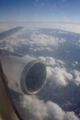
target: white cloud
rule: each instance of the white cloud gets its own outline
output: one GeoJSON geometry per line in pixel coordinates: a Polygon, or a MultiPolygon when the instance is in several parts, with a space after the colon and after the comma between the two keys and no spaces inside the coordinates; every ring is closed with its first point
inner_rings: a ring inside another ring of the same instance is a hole
{"type": "Polygon", "coordinates": [[[43,61],[46,65],[51,66],[56,66],[54,65],[58,66],[62,66],[61,67],[66,64],[61,60],[55,59],[52,57],[47,57],[49,56],[43,57],[44,56],[39,56],[39,59],[43,61]]]}
{"type": "Polygon", "coordinates": [[[39,46],[46,46],[50,45],[57,46],[58,44],[58,38],[54,38],[54,37],[43,34],[37,34],[39,35],[33,34],[31,35],[31,39],[33,42],[33,44],[35,44],[39,46]]]}
{"type": "MultiPolygon", "coordinates": [[[[16,33],[6,38],[1,41],[0,42],[1,46],[3,43],[3,49],[6,50],[11,51],[9,52],[14,52],[15,49],[17,48],[17,49],[22,46],[24,45],[28,45],[27,44],[28,39],[26,38],[27,39],[23,38],[22,37],[24,33],[25,33],[26,29],[22,29],[24,30],[19,31],[16,33]]],[[[0,46],[0,48],[1,48],[1,47],[0,46]]]]}
{"type": "Polygon", "coordinates": [[[52,37],[54,36],[44,34],[38,33],[39,30],[32,32],[31,37],[30,35],[30,40],[28,42],[29,45],[33,47],[30,47],[30,50],[37,51],[42,51],[47,50],[51,52],[58,48],[58,47],[66,41],[66,39],[64,38],[52,37]],[[36,47],[35,48],[35,46],[36,46],[36,47]]]}
{"type": "Polygon", "coordinates": [[[51,78],[52,83],[56,83],[56,85],[61,86],[66,86],[68,84],[68,80],[72,80],[73,76],[69,73],[68,73],[64,67],[63,68],[57,67],[53,68],[49,67],[47,67],[47,76],[50,80],[51,78]]]}
{"type": "Polygon", "coordinates": [[[38,97],[34,96],[29,96],[23,95],[25,96],[22,96],[21,100],[20,98],[22,106],[25,108],[26,111],[28,109],[30,114],[32,114],[33,115],[33,119],[36,120],[41,120],[46,116],[47,116],[46,110],[46,106],[43,101],[42,101],[36,98],[38,97]]]}
{"type": "Polygon", "coordinates": [[[75,85],[80,85],[80,71],[74,70],[73,72],[75,77],[74,80],[74,82],[77,84],[75,85]]]}
{"type": "Polygon", "coordinates": [[[53,118],[55,120],[63,120],[64,119],[64,115],[65,115],[64,111],[62,111],[62,109],[56,104],[50,101],[49,100],[46,104],[47,108],[47,112],[51,118],[53,118]]]}
{"type": "Polygon", "coordinates": [[[75,62],[71,63],[73,66],[77,66],[79,63],[77,61],[73,61],[75,62]]]}
{"type": "Polygon", "coordinates": [[[29,49],[36,52],[37,51],[42,51],[47,50],[51,52],[54,51],[52,48],[48,47],[40,47],[42,46],[34,48],[30,47],[29,49]]]}
{"type": "MultiPolygon", "coordinates": [[[[48,28],[49,29],[49,28],[52,28],[52,29],[59,29],[59,30],[63,30],[63,33],[64,31],[70,31],[70,32],[80,33],[80,24],[77,24],[75,23],[75,24],[68,24],[68,23],[66,24],[66,23],[63,23],[63,24],[62,23],[53,23],[52,22],[50,23],[50,22],[46,22],[44,23],[42,22],[42,23],[34,23],[32,24],[30,23],[30,24],[28,23],[27,25],[24,25],[22,24],[23,26],[25,26],[25,28],[27,28],[29,31],[30,29],[32,30],[36,28],[48,28]]],[[[16,27],[17,25],[16,24],[13,24],[13,25],[4,25],[2,24],[2,25],[0,25],[0,32],[4,31],[4,30],[8,30],[10,28],[16,27]]],[[[35,0],[35,1],[38,1],[38,0],[35,0]]],[[[65,34],[68,32],[65,32],[65,34]]],[[[21,24],[20,25],[21,25],[21,24]]],[[[61,31],[60,31],[61,32],[61,31]]]]}
{"type": "Polygon", "coordinates": [[[34,28],[35,26],[39,28],[49,28],[62,30],[71,32],[80,33],[80,24],[75,24],[77,23],[73,24],[70,24],[66,23],[68,24],[62,23],[64,24],[60,23],[51,23],[53,22],[49,23],[50,22],[46,23],[46,21],[43,25],[43,23],[35,25],[34,24],[34,28]]]}
{"type": "Polygon", "coordinates": [[[29,29],[25,27],[25,28],[14,34],[15,35],[10,36],[2,41],[0,41],[1,44],[4,44],[3,50],[5,46],[7,48],[6,46],[7,44],[12,47],[13,50],[15,50],[15,48],[18,48],[24,45],[28,45],[30,46],[30,50],[37,51],[42,51],[47,50],[51,52],[54,51],[55,48],[59,48],[57,47],[59,46],[63,43],[64,43],[66,39],[64,38],[60,38],[51,36],[51,35],[42,34],[38,31],[40,30],[35,28],[33,29],[30,27],[29,29]],[[4,43],[5,41],[5,45],[4,43]]]}
{"type": "MultiPolygon", "coordinates": [[[[25,25],[25,27],[29,29],[32,28],[30,29],[35,28],[48,28],[49,30],[49,28],[62,30],[65,31],[73,32],[76,33],[80,33],[80,24],[75,24],[77,23],[73,24],[70,24],[66,23],[68,24],[64,23],[55,23],[49,22],[45,22],[45,19],[43,24],[43,22],[41,23],[36,23],[25,25]]],[[[66,33],[65,32],[65,34],[66,34],[66,33]]]]}
{"type": "Polygon", "coordinates": [[[78,120],[80,119],[76,117],[78,116],[75,116],[74,112],[66,112],[64,119],[65,118],[64,120],[78,120]]]}
{"type": "Polygon", "coordinates": [[[58,33],[67,34],[67,32],[65,31],[58,31],[60,32],[58,33]]]}
{"type": "Polygon", "coordinates": [[[71,73],[68,73],[65,67],[64,68],[65,63],[63,61],[59,60],[57,60],[51,57],[47,57],[39,56],[39,59],[43,61],[47,66],[46,69],[47,67],[47,77],[50,81],[51,80],[52,83],[56,83],[56,85],[61,86],[66,86],[68,84],[68,80],[72,80],[73,77],[71,73]]]}
{"type": "Polygon", "coordinates": [[[2,48],[2,49],[12,52],[14,52],[14,49],[9,45],[7,45],[2,48]]]}
{"type": "Polygon", "coordinates": [[[49,65],[54,66],[56,64],[56,60],[55,62],[54,58],[50,57],[47,57],[39,56],[39,59],[42,60],[45,64],[51,66],[49,65]]]}
{"type": "Polygon", "coordinates": [[[31,34],[30,38],[31,36],[31,40],[30,43],[33,44],[34,44],[38,46],[45,46],[43,47],[47,46],[45,47],[49,46],[53,46],[57,47],[59,44],[64,42],[66,40],[63,38],[59,39],[58,37],[54,37],[49,35],[41,34],[31,34]]]}
{"type": "Polygon", "coordinates": [[[25,115],[22,117],[26,116],[24,120],[26,120],[27,116],[26,115],[29,110],[29,115],[30,113],[29,118],[30,116],[33,117],[29,119],[38,120],[44,120],[42,119],[51,120],[79,120],[77,117],[74,113],[75,112],[66,112],[62,110],[59,106],[59,105],[56,104],[51,101],[49,101],[45,103],[41,100],[40,100],[35,96],[27,96],[25,95],[21,97],[20,100],[21,105],[23,109],[23,111],[25,115]]]}
{"type": "Polygon", "coordinates": [[[62,67],[65,63],[64,62],[60,60],[56,60],[58,64],[62,65],[62,67]]]}

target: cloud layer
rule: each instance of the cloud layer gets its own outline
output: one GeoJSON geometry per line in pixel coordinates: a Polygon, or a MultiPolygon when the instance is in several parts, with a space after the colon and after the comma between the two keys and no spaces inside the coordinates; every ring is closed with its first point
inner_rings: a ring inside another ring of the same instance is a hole
{"type": "Polygon", "coordinates": [[[21,106],[25,109],[23,109],[25,112],[24,117],[23,115],[24,120],[26,120],[27,116],[26,115],[27,110],[29,110],[29,115],[30,113],[29,118],[29,119],[38,120],[79,120],[74,113],[75,112],[66,112],[61,109],[58,105],[50,101],[49,101],[45,103],[41,100],[40,100],[35,96],[27,96],[25,95],[21,97],[20,100],[20,102],[21,106]],[[32,117],[34,118],[30,118],[30,116],[32,117]]]}
{"type": "MultiPolygon", "coordinates": [[[[3,49],[13,52],[18,50],[19,52],[20,48],[23,48],[23,50],[25,45],[26,49],[28,45],[29,49],[29,50],[36,53],[38,51],[42,52],[45,50],[46,52],[46,50],[53,53],[53,51],[59,47],[66,42],[66,38],[56,37],[53,36],[49,34],[50,35],[46,34],[40,32],[40,25],[38,29],[29,28],[25,28],[14,35],[7,38],[0,42],[0,48],[3,49]]],[[[44,102],[43,100],[39,100],[36,96],[27,96],[25,95],[20,98],[20,102],[22,109],[24,113],[23,118],[26,120],[26,115],[28,111],[30,120],[66,120],[80,120],[75,116],[74,112],[66,112],[62,110],[59,105],[56,104],[51,101],[49,101],[45,103],[44,102]]],[[[36,56],[35,58],[39,59],[40,60],[46,64],[47,74],[47,80],[52,84],[56,83],[56,87],[59,86],[64,86],[68,85],[69,81],[73,81],[76,85],[80,85],[80,73],[78,70],[74,69],[70,71],[70,70],[68,71],[65,64],[67,63],[62,61],[62,60],[54,58],[54,55],[52,58],[50,55],[46,55],[45,58],[42,54],[42,56],[36,56]]],[[[72,28],[76,27],[74,26],[70,28],[67,24],[65,26],[61,24],[57,24],[59,25],[54,25],[54,29],[55,28],[59,29],[58,28],[72,31],[76,31],[72,28]]],[[[78,65],[79,63],[76,61],[75,60],[72,64],[74,67],[78,65]]],[[[63,31],[64,32],[60,31],[58,32],[62,34],[67,34],[67,32],[63,31]]],[[[42,26],[43,28],[47,25],[45,24],[46,25],[42,26]]],[[[28,53],[28,51],[24,52],[27,53],[28,53]]],[[[48,26],[47,26],[48,28],[50,27],[48,26]]],[[[3,31],[3,29],[0,30],[3,31]]]]}
{"type": "Polygon", "coordinates": [[[42,51],[46,50],[50,51],[54,51],[55,47],[56,48],[65,42],[67,40],[64,38],[60,38],[45,34],[41,33],[40,32],[39,30],[41,29],[37,29],[35,28],[34,30],[29,28],[30,29],[26,28],[23,28],[25,29],[21,30],[14,35],[11,36],[7,38],[0,42],[0,48],[13,52],[17,50],[15,49],[19,49],[19,48],[24,46],[25,45],[29,46],[29,49],[33,51],[42,51]]]}

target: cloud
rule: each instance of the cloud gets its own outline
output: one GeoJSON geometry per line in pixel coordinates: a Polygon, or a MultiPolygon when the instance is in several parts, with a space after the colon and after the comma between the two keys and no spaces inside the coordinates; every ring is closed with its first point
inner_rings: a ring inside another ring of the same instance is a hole
{"type": "Polygon", "coordinates": [[[5,39],[4,38],[1,42],[0,40],[0,48],[4,49],[5,50],[9,50],[7,51],[13,52],[17,49],[18,49],[24,45],[27,45],[27,40],[28,42],[27,38],[25,39],[26,38],[22,38],[23,34],[25,33],[26,29],[22,29],[24,30],[19,31],[16,33],[10,36],[5,39]]]}
{"type": "Polygon", "coordinates": [[[51,66],[56,66],[54,65],[58,66],[62,66],[66,64],[61,60],[55,59],[52,57],[47,57],[49,56],[43,57],[44,56],[39,56],[38,58],[43,61],[46,65],[51,66]]]}
{"type": "Polygon", "coordinates": [[[73,69],[74,78],[75,79],[73,79],[76,84],[76,85],[80,85],[80,71],[74,70],[73,69]]]}
{"type": "Polygon", "coordinates": [[[76,61],[72,62],[74,63],[70,63],[74,66],[76,66],[80,64],[76,61]]]}
{"type": "Polygon", "coordinates": [[[49,116],[55,120],[63,120],[65,114],[60,107],[56,104],[50,101],[49,100],[46,104],[47,108],[47,112],[49,115],[49,116]]]}
{"type": "Polygon", "coordinates": [[[20,103],[23,109],[23,111],[25,115],[22,117],[26,116],[24,120],[26,120],[27,116],[26,115],[28,110],[29,112],[29,118],[35,120],[79,120],[77,117],[74,113],[75,112],[66,112],[62,110],[59,106],[59,105],[56,104],[51,101],[49,101],[45,103],[44,102],[43,100],[39,100],[36,96],[29,96],[23,95],[22,97],[21,95],[20,102],[20,103]],[[31,117],[33,118],[30,118],[31,117]]]}
{"type": "MultiPolygon", "coordinates": [[[[55,48],[59,46],[64,43],[66,39],[64,38],[53,37],[53,36],[43,34],[39,33],[39,30],[37,30],[29,29],[25,28],[14,35],[7,38],[1,42],[0,43],[2,46],[3,42],[5,43],[3,49],[8,50],[13,52],[15,49],[21,47],[25,45],[29,45],[31,49],[35,51],[39,50],[40,51],[45,50],[54,51],[54,47],[55,48]]],[[[41,119],[48,120],[80,120],[75,116],[74,112],[65,112],[56,104],[50,101],[43,103],[45,102],[40,100],[35,96],[26,96],[24,95],[20,100],[22,107],[26,108],[25,109],[25,115],[26,117],[27,110],[28,108],[30,115],[31,113],[33,117],[31,119],[33,118],[33,120],[43,120],[41,119]]],[[[61,86],[66,86],[68,83],[68,81],[73,79],[76,84],[79,85],[80,83],[80,72],[76,70],[73,71],[74,76],[74,80],[72,74],[68,72],[66,68],[65,69],[65,64],[62,60],[58,60],[48,56],[44,57],[43,56],[39,56],[39,59],[43,61],[46,65],[47,71],[47,79],[49,79],[51,83],[56,83],[56,85],[61,86]]],[[[54,28],[58,28],[62,29],[69,30],[67,24],[66,26],[61,24],[62,25],[55,25],[54,28]]],[[[74,27],[70,29],[73,30],[71,29],[75,30],[74,27]]],[[[77,65],[77,62],[74,63],[77,65]]],[[[79,28],[80,30],[80,27],[79,28]]]]}
{"type": "Polygon", "coordinates": [[[65,117],[65,119],[63,120],[78,120],[80,119],[76,117],[78,116],[75,116],[74,112],[66,112],[65,117]]]}
{"type": "Polygon", "coordinates": [[[49,79],[52,83],[56,83],[56,85],[61,86],[66,86],[68,84],[68,80],[72,80],[73,77],[71,73],[68,73],[65,67],[64,68],[65,63],[63,61],[55,59],[51,57],[47,57],[39,56],[39,59],[43,61],[47,66],[46,68],[47,70],[47,79],[49,79]]]}
{"type": "MultiPolygon", "coordinates": [[[[36,30],[30,29],[25,28],[25,29],[22,30],[18,32],[14,35],[9,37],[10,38],[6,38],[6,40],[2,41],[1,44],[4,42],[5,42],[5,46],[2,48],[8,50],[12,52],[13,52],[17,49],[20,49],[20,47],[24,47],[24,45],[28,45],[32,51],[34,49],[35,51],[39,50],[43,50],[47,49],[47,50],[51,51],[55,50],[53,49],[56,48],[65,42],[65,38],[61,38],[50,36],[52,35],[41,34],[39,30],[40,29],[34,29],[36,30]]],[[[55,60],[54,58],[50,57],[48,57],[48,56],[44,58],[40,56],[39,59],[42,59],[47,66],[47,77],[51,79],[51,81],[55,82],[57,85],[61,85],[65,86],[69,83],[67,83],[67,79],[70,80],[72,79],[72,75],[69,73],[67,71],[64,67],[64,62],[60,60],[55,60]]]]}
{"type": "Polygon", "coordinates": [[[58,62],[56,63],[62,66],[66,64],[61,60],[56,60],[58,62]]]}
{"type": "Polygon", "coordinates": [[[36,52],[37,51],[42,51],[46,50],[50,52],[54,51],[52,48],[48,47],[39,47],[33,48],[31,47],[28,49],[36,52]]]}
{"type": "Polygon", "coordinates": [[[54,66],[56,63],[55,59],[51,57],[47,57],[39,56],[39,59],[43,61],[45,64],[51,66],[49,65],[54,66]]]}
{"type": "Polygon", "coordinates": [[[80,24],[75,24],[77,23],[73,24],[70,24],[66,23],[68,24],[62,23],[64,24],[60,23],[54,23],[50,22],[52,23],[43,23],[45,24],[42,23],[37,25],[36,27],[41,28],[49,28],[62,30],[76,33],[80,33],[80,24]]]}
{"type": "Polygon", "coordinates": [[[69,73],[68,73],[64,67],[63,68],[57,67],[53,68],[49,67],[47,67],[47,78],[51,80],[52,83],[56,83],[56,85],[61,86],[66,86],[68,84],[68,80],[72,80],[73,76],[69,73]]]}
{"type": "Polygon", "coordinates": [[[49,35],[41,34],[37,34],[33,33],[35,34],[31,34],[30,39],[31,37],[31,44],[34,44],[38,46],[47,46],[45,47],[50,46],[55,46],[56,47],[61,43],[65,42],[65,39],[63,38],[59,39],[58,37],[54,37],[49,35]]]}
{"type": "MultiPolygon", "coordinates": [[[[75,24],[77,23],[73,24],[72,23],[70,24],[66,23],[68,24],[62,23],[54,23],[50,22],[52,23],[48,22],[42,23],[44,22],[40,23],[32,23],[34,24],[30,23],[30,25],[28,22],[27,26],[25,23],[24,25],[26,29],[31,30],[38,28],[46,28],[50,29],[48,28],[55,29],[63,30],[63,32],[66,31],[77,33],[80,33],[80,24],[75,24]]],[[[6,25],[3,24],[1,25],[0,26],[0,32],[4,31],[5,30],[9,30],[7,29],[15,27],[18,25],[16,24],[10,24],[12,25],[8,24],[9,25],[5,24],[6,25]]],[[[38,0],[34,0],[37,2],[38,2],[38,0]]],[[[64,33],[67,34],[67,32],[64,33]]],[[[21,24],[20,23],[20,25],[21,25],[21,24]]],[[[22,23],[22,25],[23,25],[23,24],[22,23]]],[[[61,32],[61,31],[60,30],[60,32],[61,32]]]]}
{"type": "Polygon", "coordinates": [[[42,101],[36,98],[38,97],[35,96],[27,96],[25,95],[20,98],[20,102],[23,108],[24,106],[25,110],[28,109],[30,114],[34,115],[33,116],[33,120],[41,120],[46,116],[48,116],[46,112],[46,106],[43,101],[42,101]]]}
{"type": "Polygon", "coordinates": [[[59,31],[59,33],[64,34],[68,34],[68,32],[66,31],[59,31]]]}
{"type": "Polygon", "coordinates": [[[8,44],[12,50],[13,48],[14,53],[16,50],[16,49],[20,49],[21,46],[21,48],[25,46],[25,45],[29,46],[29,50],[37,52],[38,51],[42,51],[46,50],[50,52],[52,52],[56,49],[62,44],[64,43],[66,39],[64,38],[60,38],[49,35],[43,34],[40,33],[40,29],[33,28],[29,28],[29,29],[25,27],[26,28],[24,28],[16,33],[14,35],[10,36],[2,41],[0,41],[0,46],[3,45],[4,45],[3,48],[4,50],[6,46],[6,51],[7,50],[11,51],[10,50],[7,46],[8,44]]]}
{"type": "Polygon", "coordinates": [[[7,50],[11,52],[14,52],[14,49],[9,45],[5,45],[7,46],[3,46],[5,47],[1,49],[7,50]]]}
{"type": "Polygon", "coordinates": [[[58,38],[53,37],[48,35],[42,34],[37,34],[39,35],[33,34],[31,36],[31,40],[35,42],[32,44],[35,44],[39,46],[47,46],[52,44],[53,46],[57,46],[58,44],[58,38]]]}

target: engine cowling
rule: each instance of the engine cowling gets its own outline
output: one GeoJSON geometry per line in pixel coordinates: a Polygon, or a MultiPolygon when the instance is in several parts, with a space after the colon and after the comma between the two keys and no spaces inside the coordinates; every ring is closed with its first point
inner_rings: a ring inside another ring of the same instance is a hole
{"type": "Polygon", "coordinates": [[[6,75],[8,79],[8,87],[17,92],[23,94],[35,94],[40,91],[40,90],[44,84],[46,80],[46,68],[45,64],[41,61],[35,59],[35,58],[28,55],[25,56],[20,58],[20,57],[13,56],[9,55],[6,55],[1,57],[1,62],[3,70],[6,75]]]}

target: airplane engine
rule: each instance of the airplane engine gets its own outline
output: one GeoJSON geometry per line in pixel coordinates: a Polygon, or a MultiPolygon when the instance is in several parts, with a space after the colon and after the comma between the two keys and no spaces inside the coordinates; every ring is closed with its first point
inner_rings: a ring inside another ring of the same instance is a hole
{"type": "Polygon", "coordinates": [[[1,57],[1,63],[3,70],[4,74],[7,76],[8,82],[8,87],[13,90],[19,93],[24,94],[35,94],[40,91],[40,90],[44,84],[46,80],[46,68],[43,62],[39,61],[40,60],[35,60],[35,58],[28,55],[24,56],[25,57],[20,57],[9,55],[5,55],[1,57]]]}

